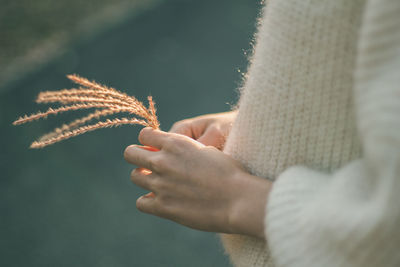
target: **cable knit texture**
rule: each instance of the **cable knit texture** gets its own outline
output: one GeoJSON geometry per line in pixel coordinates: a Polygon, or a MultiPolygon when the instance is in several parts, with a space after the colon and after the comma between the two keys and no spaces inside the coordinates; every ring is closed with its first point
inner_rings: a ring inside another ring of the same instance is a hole
{"type": "Polygon", "coordinates": [[[256,38],[256,45],[239,103],[239,112],[225,147],[225,152],[244,164],[252,174],[275,181],[267,202],[265,225],[266,241],[240,235],[222,235],[222,241],[235,266],[341,267],[348,266],[400,266],[400,233],[398,227],[400,219],[400,0],[270,0],[265,8],[256,38]]]}

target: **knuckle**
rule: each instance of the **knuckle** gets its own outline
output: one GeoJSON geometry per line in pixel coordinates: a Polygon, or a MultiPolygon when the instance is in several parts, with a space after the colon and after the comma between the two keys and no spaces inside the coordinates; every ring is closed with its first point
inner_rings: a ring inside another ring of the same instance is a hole
{"type": "Polygon", "coordinates": [[[136,168],[137,169],[133,169],[130,174],[130,179],[133,183],[137,184],[139,179],[140,179],[140,175],[141,175],[139,170],[136,168]]]}
{"type": "Polygon", "coordinates": [[[217,135],[222,135],[222,130],[219,128],[221,127],[219,127],[214,124],[210,126],[209,130],[212,134],[217,135]]]}
{"type": "Polygon", "coordinates": [[[185,136],[173,136],[175,137],[171,137],[165,145],[165,150],[171,152],[175,154],[179,154],[184,150],[186,149],[187,145],[187,141],[185,136]]]}
{"type": "Polygon", "coordinates": [[[158,192],[163,191],[159,189],[162,189],[163,186],[161,184],[160,179],[157,178],[153,178],[151,182],[150,182],[152,190],[153,188],[154,190],[154,191],[158,192]]]}
{"type": "Polygon", "coordinates": [[[166,194],[160,194],[158,198],[159,198],[159,202],[161,203],[164,208],[168,208],[170,203],[171,203],[172,197],[170,195],[166,194]]]}
{"type": "Polygon", "coordinates": [[[156,177],[158,178],[153,178],[151,182],[151,186],[153,190],[159,193],[159,199],[163,199],[165,195],[165,192],[168,192],[168,186],[167,182],[163,181],[165,180],[160,178],[156,177]]]}
{"type": "Polygon", "coordinates": [[[184,136],[179,137],[181,138],[177,138],[177,139],[174,145],[175,145],[175,148],[177,148],[179,152],[185,151],[191,147],[192,147],[192,139],[190,139],[184,136]]]}
{"type": "Polygon", "coordinates": [[[164,147],[165,151],[171,152],[171,154],[175,154],[176,155],[181,154],[189,148],[190,146],[188,141],[188,137],[184,136],[174,136],[167,142],[166,142],[164,147]]]}
{"type": "Polygon", "coordinates": [[[155,156],[150,159],[149,160],[150,169],[153,170],[157,172],[164,170],[166,165],[165,163],[165,159],[163,157],[159,156],[155,156]]]}
{"type": "Polygon", "coordinates": [[[177,138],[170,136],[168,137],[167,137],[164,143],[164,147],[163,148],[168,151],[170,151],[174,149],[176,145],[176,140],[177,138]]]}

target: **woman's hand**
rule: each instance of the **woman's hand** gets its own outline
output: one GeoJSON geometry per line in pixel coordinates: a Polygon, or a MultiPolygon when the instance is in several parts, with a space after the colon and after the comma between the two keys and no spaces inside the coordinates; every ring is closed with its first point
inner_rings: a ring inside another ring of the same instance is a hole
{"type": "Polygon", "coordinates": [[[238,111],[233,111],[229,112],[219,113],[205,115],[179,121],[174,124],[169,132],[185,135],[191,138],[196,140],[205,145],[213,146],[221,150],[223,147],[232,125],[232,124],[236,117],[238,111]]]}
{"type": "Polygon", "coordinates": [[[265,203],[270,187],[270,181],[248,174],[238,162],[215,148],[211,146],[206,146],[186,136],[145,128],[140,132],[139,141],[145,146],[132,145],[126,148],[124,156],[128,162],[139,167],[131,172],[131,180],[139,186],[152,192],[138,199],[136,205],[140,211],[148,213],[172,220],[188,227],[206,231],[245,234],[259,237],[263,236],[263,226],[265,203]]]}

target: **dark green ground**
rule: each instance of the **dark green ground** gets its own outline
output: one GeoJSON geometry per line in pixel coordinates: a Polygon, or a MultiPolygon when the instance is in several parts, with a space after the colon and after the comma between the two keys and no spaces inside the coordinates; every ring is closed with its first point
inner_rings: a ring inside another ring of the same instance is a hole
{"type": "Polygon", "coordinates": [[[125,146],[137,142],[138,127],[127,126],[114,129],[105,129],[86,134],[40,150],[27,150],[32,141],[61,122],[77,117],[77,113],[69,114],[23,126],[11,126],[12,121],[21,114],[34,112],[47,107],[35,105],[32,101],[40,90],[53,90],[72,86],[63,75],[70,73],[76,73],[122,90],[141,99],[151,93],[157,101],[160,121],[164,130],[168,130],[173,122],[191,116],[228,110],[237,98],[236,89],[240,81],[238,69],[245,70],[246,60],[243,51],[248,49],[253,32],[259,6],[258,1],[236,1],[222,0],[186,1],[170,0],[156,8],[148,11],[90,40],[76,42],[65,55],[36,72],[3,90],[0,96],[0,126],[1,132],[0,155],[0,266],[223,266],[230,265],[215,234],[191,230],[168,221],[140,213],[135,209],[135,199],[144,191],[131,184],[128,176],[133,167],[124,162],[122,155],[125,146]]]}

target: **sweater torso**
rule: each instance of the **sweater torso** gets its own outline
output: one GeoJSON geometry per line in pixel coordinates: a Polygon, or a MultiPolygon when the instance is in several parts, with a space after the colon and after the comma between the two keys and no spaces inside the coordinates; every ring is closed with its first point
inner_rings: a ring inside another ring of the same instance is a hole
{"type": "MultiPolygon", "coordinates": [[[[225,146],[225,152],[241,162],[252,174],[273,180],[288,167],[295,165],[302,165],[325,172],[331,172],[360,156],[360,142],[357,134],[353,98],[353,74],[355,66],[358,35],[365,1],[329,0],[318,1],[290,0],[271,0],[265,8],[262,20],[256,38],[256,45],[239,103],[239,112],[225,146]]],[[[224,244],[235,266],[266,266],[268,261],[265,242],[244,236],[224,235],[224,244]]]]}

